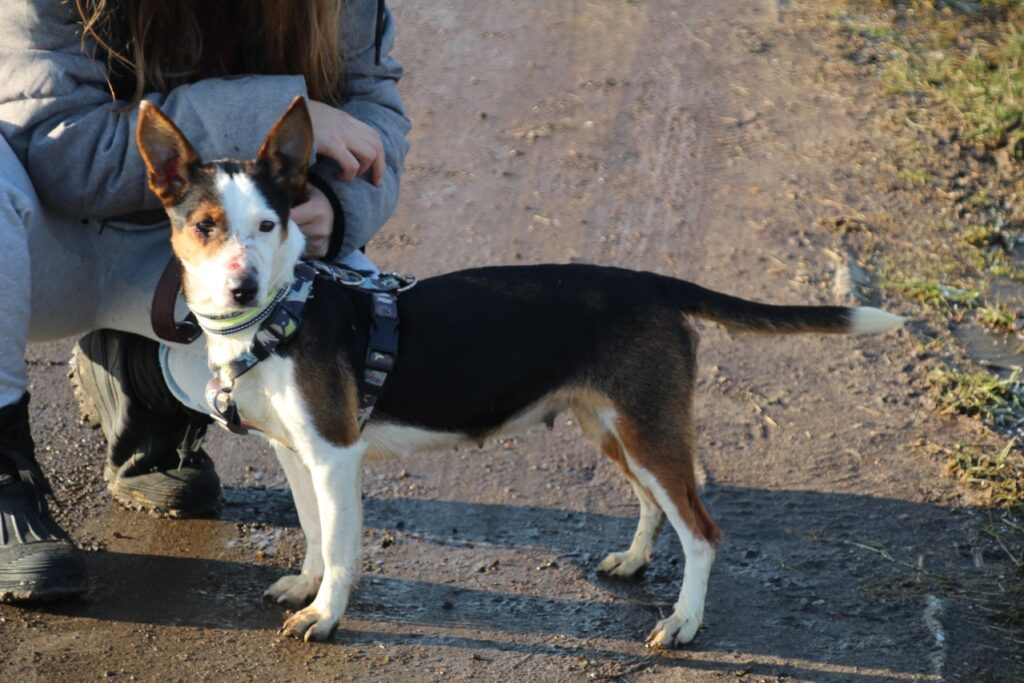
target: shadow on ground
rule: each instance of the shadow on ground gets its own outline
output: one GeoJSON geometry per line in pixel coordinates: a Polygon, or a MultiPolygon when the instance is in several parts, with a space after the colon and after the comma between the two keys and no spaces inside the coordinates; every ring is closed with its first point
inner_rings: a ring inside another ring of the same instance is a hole
{"type": "MultiPolygon", "coordinates": [[[[346,617],[349,625],[335,636],[336,644],[397,643],[441,644],[471,649],[597,657],[634,647],[675,600],[682,567],[678,541],[663,531],[653,564],[639,581],[613,581],[599,577],[592,571],[605,552],[625,547],[633,531],[634,519],[560,509],[417,499],[366,500],[367,534],[391,533],[393,545],[370,553],[383,559],[383,571],[363,577],[346,617]],[[474,585],[475,566],[493,557],[503,558],[483,588],[474,585]],[[556,558],[544,573],[530,565],[538,555],[556,558]],[[407,563],[403,550],[415,547],[419,563],[407,563]],[[422,556],[436,557],[436,563],[423,565],[422,556]],[[422,553],[422,544],[436,547],[436,552],[422,553]]],[[[970,589],[966,576],[978,577],[966,547],[951,546],[948,539],[961,537],[965,514],[935,506],[855,495],[715,487],[704,498],[726,533],[711,580],[705,625],[687,654],[723,652],[871,668],[894,653],[904,653],[908,662],[922,662],[938,644],[921,616],[929,600],[940,599],[950,614],[970,589]],[[874,545],[874,537],[890,538],[887,548],[874,545]]],[[[33,608],[66,616],[109,621],[219,629],[277,630],[283,610],[260,601],[261,591],[281,574],[280,568],[216,557],[200,558],[100,551],[87,554],[94,585],[89,597],[79,602],[33,608]]],[[[274,527],[297,527],[288,492],[278,490],[228,489],[222,519],[208,524],[259,523],[274,527]]]]}

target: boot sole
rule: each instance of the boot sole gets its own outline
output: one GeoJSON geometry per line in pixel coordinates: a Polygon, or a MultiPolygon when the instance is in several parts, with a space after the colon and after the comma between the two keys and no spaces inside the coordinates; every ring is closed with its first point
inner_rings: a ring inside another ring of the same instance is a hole
{"type": "Polygon", "coordinates": [[[37,582],[30,582],[26,585],[11,588],[0,586],[0,603],[4,604],[57,601],[81,596],[88,591],[88,585],[86,580],[55,581],[50,579],[37,582]]]}
{"type": "Polygon", "coordinates": [[[115,501],[127,509],[154,513],[161,516],[178,519],[216,516],[220,508],[220,480],[211,469],[209,477],[201,473],[192,481],[184,482],[162,472],[156,472],[128,477],[119,476],[110,465],[104,467],[104,478],[108,482],[107,487],[115,501]]]}
{"type": "Polygon", "coordinates": [[[77,551],[69,545],[31,554],[4,565],[0,582],[0,603],[33,602],[66,599],[84,594],[88,588],[88,580],[84,561],[77,551]]]}
{"type": "Polygon", "coordinates": [[[68,377],[72,386],[74,398],[78,407],[81,422],[92,429],[99,429],[101,425],[99,415],[93,402],[83,387],[83,381],[79,364],[79,356],[81,352],[77,343],[73,350],[69,363],[68,377]]]}

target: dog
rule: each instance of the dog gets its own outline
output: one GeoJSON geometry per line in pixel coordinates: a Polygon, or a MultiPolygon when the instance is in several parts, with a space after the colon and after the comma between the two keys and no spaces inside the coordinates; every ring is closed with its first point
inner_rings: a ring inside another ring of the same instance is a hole
{"type": "MultiPolygon", "coordinates": [[[[359,570],[362,517],[360,471],[366,453],[410,453],[522,430],[571,409],[583,433],[625,473],[640,503],[640,521],[629,549],[609,554],[596,569],[614,577],[632,577],[650,561],[654,539],[666,517],[679,538],[686,558],[680,593],[671,615],[657,622],[646,641],[650,646],[669,647],[690,642],[701,625],[708,579],[721,533],[697,494],[693,408],[699,337],[689,318],[705,318],[732,328],[757,332],[871,334],[898,327],[904,319],[872,307],[776,306],[750,302],[660,274],[591,265],[574,264],[477,268],[426,279],[399,297],[401,348],[369,422],[362,429],[357,415],[371,319],[370,295],[322,278],[314,282],[295,336],[237,380],[232,395],[240,418],[271,440],[290,485],[307,545],[300,573],[278,579],[265,593],[275,601],[304,607],[286,619],[281,632],[308,640],[328,639],[342,617],[359,570]]],[[[289,217],[289,208],[304,195],[313,141],[312,124],[301,96],[272,127],[255,160],[202,162],[184,135],[154,104],[141,103],[136,140],[147,169],[148,182],[169,215],[171,246],[181,265],[184,297],[192,313],[212,321],[254,313],[276,292],[288,288],[303,250],[304,237],[289,217]]],[[[210,366],[218,369],[252,351],[255,331],[206,334],[210,366]]]]}

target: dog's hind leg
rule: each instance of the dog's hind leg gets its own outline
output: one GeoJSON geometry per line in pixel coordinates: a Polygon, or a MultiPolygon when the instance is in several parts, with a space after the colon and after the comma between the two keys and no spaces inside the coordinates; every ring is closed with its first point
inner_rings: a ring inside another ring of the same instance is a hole
{"type": "Polygon", "coordinates": [[[650,562],[653,552],[653,544],[663,524],[664,516],[650,492],[639,483],[626,464],[622,445],[610,424],[605,424],[601,414],[610,415],[615,412],[609,407],[601,407],[602,400],[578,403],[573,408],[584,435],[598,446],[623,472],[629,480],[640,504],[640,516],[632,542],[626,551],[609,553],[598,566],[597,571],[611,576],[625,578],[633,577],[650,562]]]}
{"type": "Polygon", "coordinates": [[[309,472],[294,452],[287,448],[275,443],[275,452],[288,481],[306,542],[306,550],[300,574],[283,576],[265,591],[264,596],[278,603],[301,606],[309,603],[317,593],[322,579],[324,570],[320,526],[316,495],[309,472]]]}
{"type": "Polygon", "coordinates": [[[679,438],[668,441],[655,438],[654,443],[628,420],[619,418],[619,431],[626,449],[624,456],[627,466],[643,487],[650,492],[667,517],[679,537],[685,555],[685,566],[681,589],[671,615],[659,621],[647,638],[648,646],[667,647],[691,642],[702,622],[708,581],[720,532],[698,496],[693,460],[692,443],[688,428],[679,438]]]}
{"type": "Polygon", "coordinates": [[[604,384],[604,390],[612,401],[611,410],[605,409],[598,414],[604,427],[614,434],[622,449],[623,464],[632,479],[654,499],[678,534],[685,556],[685,567],[679,596],[669,617],[660,620],[647,638],[648,646],[666,647],[691,642],[702,622],[707,586],[720,532],[699,498],[695,467],[696,432],[693,417],[693,397],[696,381],[698,334],[685,320],[677,317],[661,318],[653,312],[642,320],[651,328],[636,330],[635,337],[638,341],[630,353],[620,358],[614,374],[604,384]]]}
{"type": "Polygon", "coordinates": [[[630,546],[625,552],[611,552],[598,566],[597,570],[610,576],[626,578],[632,577],[646,567],[653,555],[653,544],[660,530],[664,520],[663,512],[649,492],[635,482],[631,482],[640,504],[640,514],[637,528],[630,546]]]}

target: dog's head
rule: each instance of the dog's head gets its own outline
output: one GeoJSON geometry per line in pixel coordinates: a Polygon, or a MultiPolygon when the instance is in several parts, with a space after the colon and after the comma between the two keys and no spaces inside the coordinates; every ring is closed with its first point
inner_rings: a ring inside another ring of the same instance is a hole
{"type": "Polygon", "coordinates": [[[297,227],[289,222],[289,208],[304,197],[313,138],[312,125],[304,99],[298,96],[270,131],[255,160],[202,162],[185,136],[154,104],[142,101],[136,134],[139,150],[147,168],[149,188],[158,196],[170,219],[172,249],[182,264],[185,299],[193,310],[209,316],[225,315],[262,304],[276,289],[291,280],[293,267],[303,250],[304,239],[297,227]]]}

